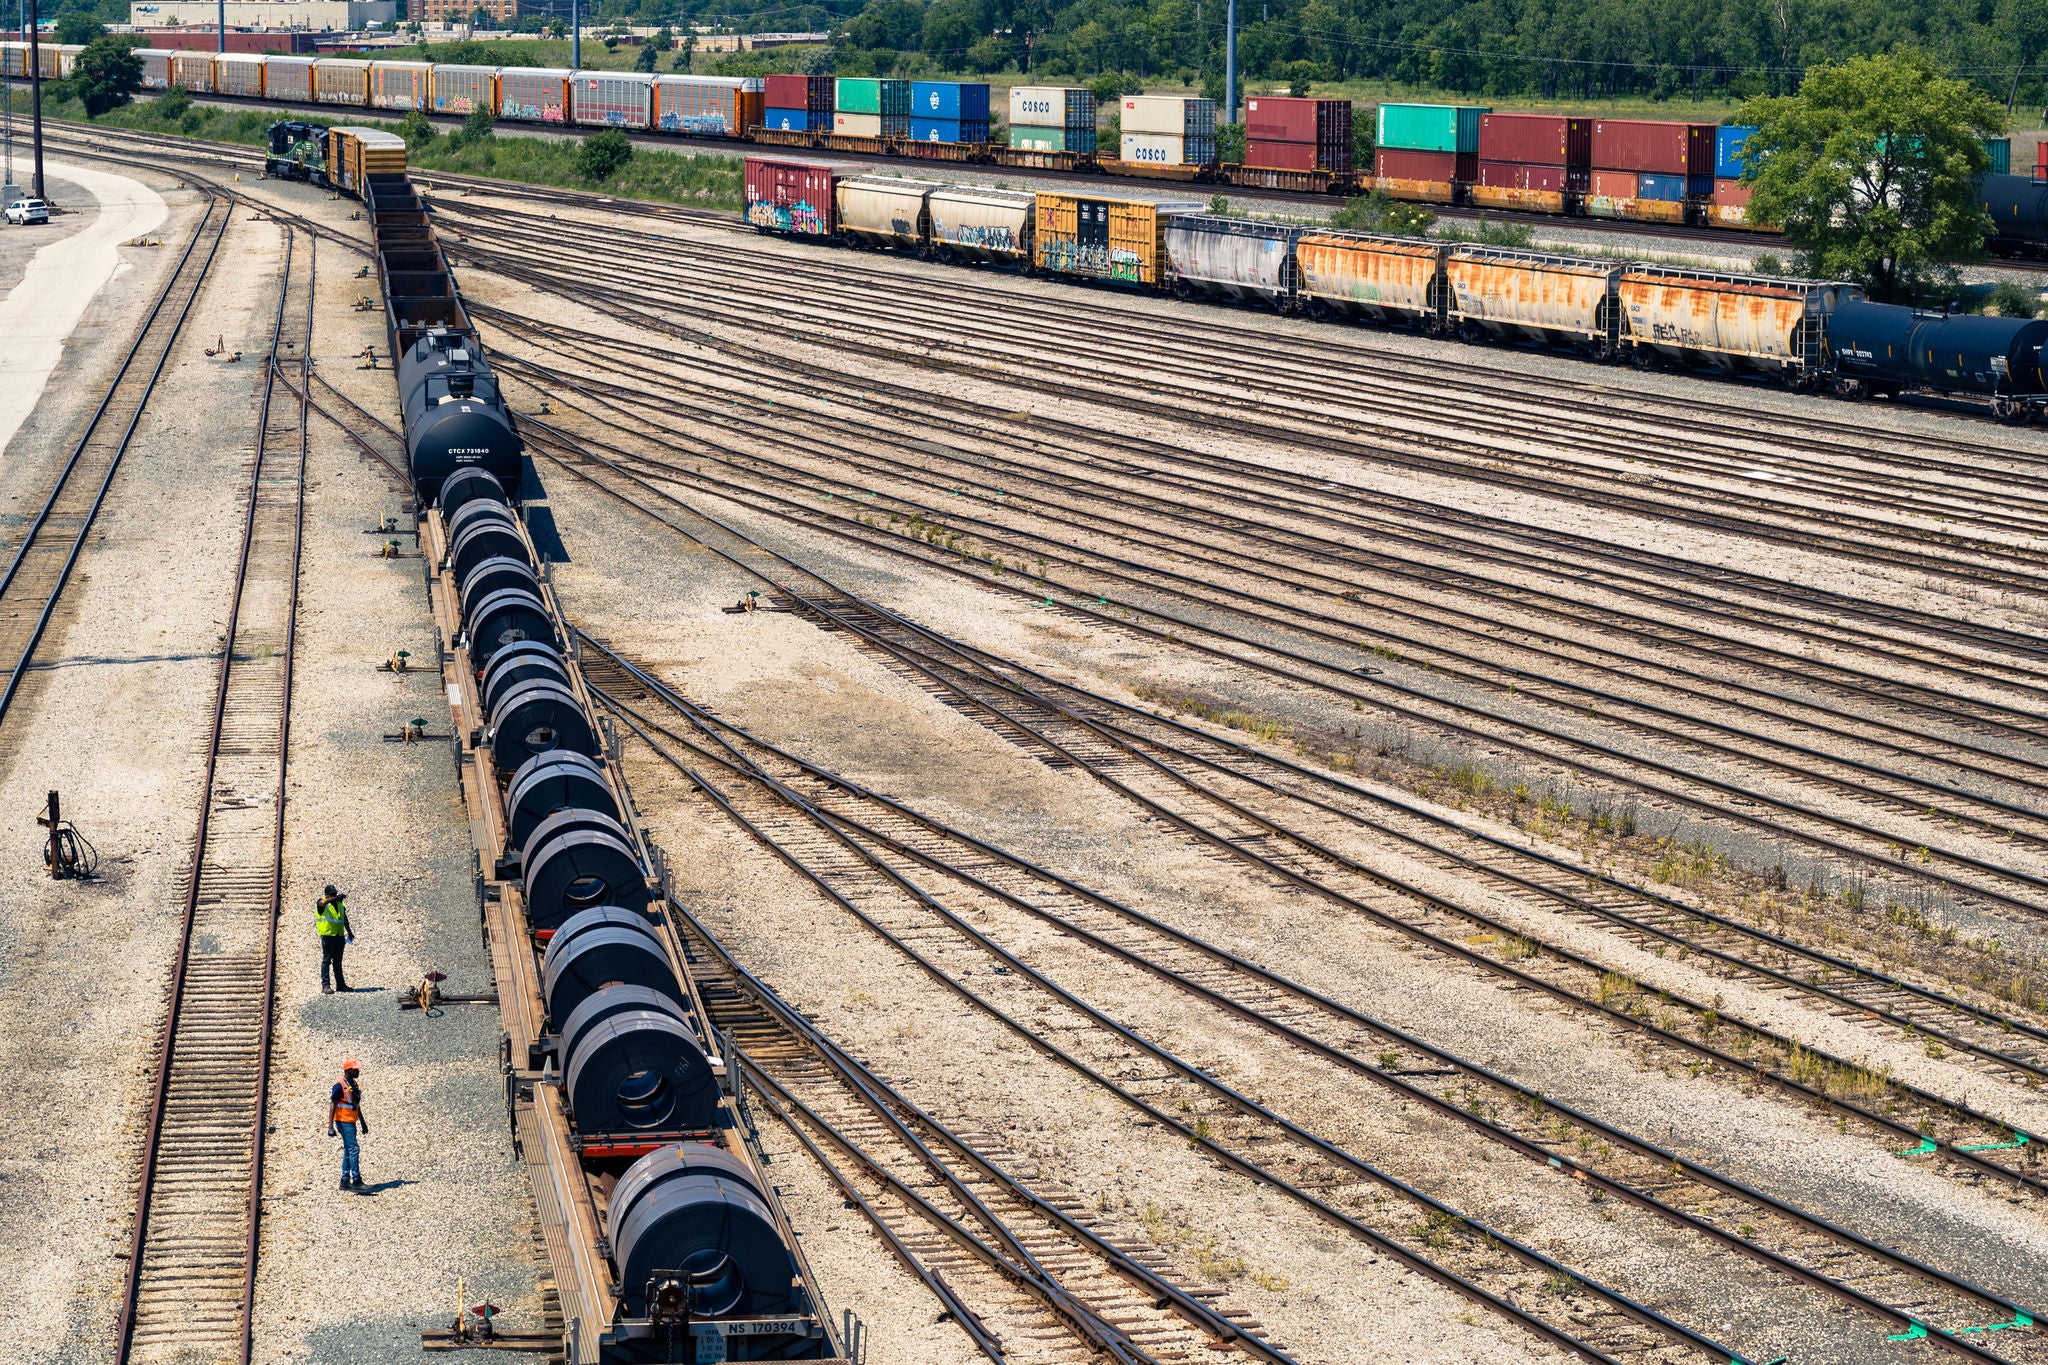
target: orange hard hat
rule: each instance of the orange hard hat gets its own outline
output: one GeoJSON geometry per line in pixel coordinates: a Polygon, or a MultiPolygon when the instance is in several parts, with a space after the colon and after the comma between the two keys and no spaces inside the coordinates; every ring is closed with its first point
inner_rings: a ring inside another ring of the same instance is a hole
{"type": "Polygon", "coordinates": [[[342,1063],[342,1067],[343,1071],[359,1071],[361,1068],[361,1064],[357,1059],[349,1058],[342,1063]]]}

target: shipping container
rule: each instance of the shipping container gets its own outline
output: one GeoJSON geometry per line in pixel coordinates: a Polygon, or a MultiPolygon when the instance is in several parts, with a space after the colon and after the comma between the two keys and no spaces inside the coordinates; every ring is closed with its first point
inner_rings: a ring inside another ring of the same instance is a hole
{"type": "Polygon", "coordinates": [[[990,87],[984,83],[918,81],[912,83],[910,115],[916,119],[973,123],[986,123],[990,118],[990,87]]]}
{"type": "MultiPolygon", "coordinates": [[[[141,85],[142,90],[159,91],[169,88],[171,77],[171,59],[174,54],[172,49],[135,49],[135,54],[142,64],[141,85]]],[[[17,60],[12,50],[0,54],[0,66],[6,66],[5,75],[17,75],[10,64],[17,60]]],[[[0,45],[10,47],[17,45],[0,45]]]]}
{"type": "Polygon", "coordinates": [[[1121,100],[1120,131],[1124,134],[1148,134],[1213,142],[1216,134],[1216,101],[1200,97],[1182,96],[1126,96],[1121,100]]]}
{"type": "Polygon", "coordinates": [[[433,107],[437,112],[456,115],[466,115],[480,109],[495,111],[499,108],[497,93],[497,68],[473,65],[436,65],[433,75],[433,107]]]}
{"type": "Polygon", "coordinates": [[[1090,89],[1044,86],[1018,86],[1010,89],[1008,123],[1014,129],[1021,127],[1085,130],[1092,136],[1097,124],[1097,97],[1090,89]]]}
{"type": "Polygon", "coordinates": [[[1282,169],[1321,169],[1341,176],[1352,173],[1353,111],[1349,101],[1266,97],[1247,100],[1246,109],[1247,165],[1266,166],[1282,169]],[[1280,143],[1312,146],[1315,155],[1306,166],[1298,153],[1266,152],[1267,160],[1252,161],[1250,149],[1252,143],[1269,149],[1280,143]]]}
{"type": "Polygon", "coordinates": [[[1612,199],[1634,199],[1639,191],[1639,178],[1637,173],[1632,171],[1596,169],[1590,173],[1589,191],[1591,195],[1612,199]]]}
{"type": "MultiPolygon", "coordinates": [[[[764,123],[762,78],[682,75],[658,75],[653,82],[653,114],[656,126],[666,132],[711,136],[738,137],[744,129],[764,123]]],[[[797,123],[798,130],[807,129],[807,123],[797,123]]]]}
{"type": "Polygon", "coordinates": [[[1509,163],[1562,165],[1573,169],[1591,164],[1591,120],[1553,115],[1487,113],[1480,120],[1477,151],[1481,160],[1509,163]]]}
{"type": "Polygon", "coordinates": [[[884,136],[884,118],[879,114],[849,112],[841,110],[833,114],[833,133],[839,136],[877,138],[884,136]]]}
{"type": "Polygon", "coordinates": [[[782,131],[811,131],[808,121],[810,116],[804,109],[767,108],[763,113],[761,126],[769,130],[782,131]]]}
{"type": "Polygon", "coordinates": [[[171,62],[173,84],[189,92],[207,93],[215,90],[214,54],[208,53],[179,51],[173,55],[171,62]]]}
{"type": "Polygon", "coordinates": [[[1842,286],[1678,269],[1644,267],[1622,274],[1617,291],[1623,309],[1624,342],[1686,364],[1747,371],[1803,371],[1821,365],[1825,322],[1841,297],[1857,297],[1861,291],[1842,286]]]}
{"type": "Polygon", "coordinates": [[[923,142],[962,143],[986,143],[989,139],[989,124],[985,121],[972,122],[912,117],[908,136],[913,140],[923,142]]]}
{"type": "Polygon", "coordinates": [[[939,182],[880,176],[862,176],[841,179],[835,188],[838,228],[842,235],[869,245],[921,249],[928,233],[927,199],[934,191],[946,187],[939,182]]]}
{"type": "Polygon", "coordinates": [[[1077,129],[1054,127],[1024,126],[1013,124],[1009,130],[1009,147],[1021,150],[1090,154],[1096,150],[1096,133],[1093,128],[1077,129]]]}
{"type": "Polygon", "coordinates": [[[1440,261],[1447,247],[1437,243],[1364,233],[1322,232],[1302,236],[1295,245],[1297,288],[1311,315],[1365,316],[1379,320],[1417,323],[1433,329],[1440,314],[1440,261]]]}
{"type": "Polygon", "coordinates": [[[405,111],[431,108],[431,87],[433,68],[429,63],[417,62],[376,61],[370,64],[370,105],[377,108],[405,111]]]}
{"type": "Polygon", "coordinates": [[[1484,162],[1480,163],[1476,184],[1492,188],[1563,192],[1567,187],[1567,170],[1561,165],[1484,162]]]}
{"type": "Polygon", "coordinates": [[[265,93],[267,98],[280,101],[306,103],[315,102],[315,74],[316,58],[273,55],[265,63],[265,93]]]}
{"type": "Polygon", "coordinates": [[[1311,143],[1287,142],[1271,142],[1248,140],[1243,164],[1249,167],[1293,171],[1312,171],[1318,168],[1317,147],[1311,143]]]}
{"type": "Polygon", "coordinates": [[[817,115],[828,115],[833,111],[834,79],[825,75],[771,75],[763,79],[764,106],[787,110],[802,110],[811,115],[810,126],[821,129],[829,125],[829,118],[821,122],[817,115]]]}
{"type": "Polygon", "coordinates": [[[1029,192],[948,185],[934,191],[927,200],[931,242],[937,254],[1025,267],[1031,264],[1031,243],[1037,196],[1029,192]]]}
{"type": "Polygon", "coordinates": [[[1645,173],[1637,177],[1637,197],[1644,199],[1669,202],[1681,201],[1688,196],[1688,177],[1645,173]]]}
{"type": "Polygon", "coordinates": [[[652,127],[653,76],[648,74],[582,70],[573,72],[570,83],[572,117],[577,125],[642,130],[652,127]]]}
{"type": "Polygon", "coordinates": [[[314,60],[314,99],[321,104],[366,106],[368,101],[368,61],[350,59],[321,57],[314,60]]]}
{"type": "Polygon", "coordinates": [[[264,54],[225,53],[216,55],[214,63],[214,77],[218,91],[223,94],[251,98],[261,98],[265,92],[264,74],[267,59],[264,54]]]}
{"type": "Polygon", "coordinates": [[[1380,147],[1376,154],[1375,174],[1380,177],[1428,182],[1449,182],[1456,179],[1460,159],[1457,154],[1448,152],[1418,151],[1380,147]]]}
{"type": "Polygon", "coordinates": [[[1751,187],[1736,179],[1722,179],[1716,181],[1712,200],[1718,205],[1738,207],[1746,207],[1750,200],[1752,193],[1751,187]]]}
{"type": "Polygon", "coordinates": [[[1173,215],[1167,222],[1164,236],[1174,292],[1181,297],[1204,295],[1278,303],[1292,296],[1294,284],[1293,246],[1306,229],[1299,226],[1202,214],[1173,215]]]}
{"type": "Polygon", "coordinates": [[[1384,103],[1378,106],[1376,147],[1401,150],[1448,153],[1484,154],[1479,142],[1481,122],[1488,109],[1477,106],[1384,103]]]}
{"type": "Polygon", "coordinates": [[[1453,248],[1445,258],[1446,316],[1457,325],[1509,339],[1528,339],[1555,345],[1579,344],[1606,354],[1617,343],[1617,321],[1609,301],[1622,267],[1589,260],[1501,248],[1466,246],[1453,248]]]}
{"type": "Polygon", "coordinates": [[[1197,141],[1176,137],[1152,134],[1138,134],[1126,132],[1121,137],[1120,159],[1126,162],[1148,165],[1209,165],[1215,160],[1214,141],[1197,141]]]}
{"type": "Polygon", "coordinates": [[[836,81],[834,112],[908,119],[911,113],[910,81],[895,79],[841,77],[836,81]]]}
{"type": "Polygon", "coordinates": [[[406,144],[400,136],[379,129],[339,126],[329,129],[326,158],[327,172],[332,182],[340,188],[361,195],[369,177],[375,175],[404,175],[406,168],[406,144]]]}
{"type": "Polygon", "coordinates": [[[570,70],[559,68],[505,67],[498,71],[499,112],[501,117],[518,121],[566,124],[570,117],[570,70]]]}
{"type": "Polygon", "coordinates": [[[1175,214],[1200,211],[1198,204],[1122,200],[1042,192],[1035,197],[1034,264],[1047,272],[1157,287],[1167,264],[1163,240],[1165,221],[1175,214]]]}
{"type": "Polygon", "coordinates": [[[836,182],[842,173],[835,166],[750,156],[744,162],[745,219],[757,229],[800,235],[830,237],[836,235],[836,182]]]}
{"type": "Polygon", "coordinates": [[[1984,145],[1991,158],[1990,174],[2011,174],[2011,156],[2012,144],[2009,138],[1986,139],[1984,145]]]}
{"type": "Polygon", "coordinates": [[[1715,168],[1713,174],[1718,179],[1738,180],[1744,172],[1741,151],[1744,141],[1758,129],[1751,126],[1723,126],[1716,129],[1715,168]]]}
{"type": "Polygon", "coordinates": [[[1712,125],[1643,120],[1605,119],[1594,121],[1592,132],[1592,165],[1597,168],[1686,176],[1694,174],[1712,176],[1718,128],[1712,125]]]}

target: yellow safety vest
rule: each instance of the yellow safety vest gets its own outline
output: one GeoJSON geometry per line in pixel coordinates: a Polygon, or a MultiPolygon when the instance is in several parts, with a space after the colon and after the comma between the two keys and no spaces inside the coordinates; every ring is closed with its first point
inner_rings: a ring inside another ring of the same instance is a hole
{"type": "Polygon", "coordinates": [[[326,937],[341,936],[346,932],[345,926],[346,916],[342,897],[318,906],[316,912],[318,919],[317,931],[320,936],[326,937]]]}

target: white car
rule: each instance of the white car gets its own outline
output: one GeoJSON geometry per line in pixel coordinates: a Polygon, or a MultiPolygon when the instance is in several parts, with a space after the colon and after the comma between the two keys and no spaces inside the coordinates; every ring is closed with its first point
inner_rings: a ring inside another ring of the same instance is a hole
{"type": "Polygon", "coordinates": [[[50,214],[46,201],[34,198],[25,198],[9,203],[4,212],[5,221],[11,225],[25,225],[33,223],[48,223],[50,214]]]}

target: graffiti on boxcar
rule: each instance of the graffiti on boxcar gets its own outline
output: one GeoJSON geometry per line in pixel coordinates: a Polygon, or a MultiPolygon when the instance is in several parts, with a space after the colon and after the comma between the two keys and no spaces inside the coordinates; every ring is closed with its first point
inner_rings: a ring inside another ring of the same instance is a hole
{"type": "MultiPolygon", "coordinates": [[[[1007,226],[962,225],[950,239],[960,245],[988,250],[1013,253],[1019,250],[1017,235],[1007,226]]],[[[944,233],[943,225],[935,221],[935,233],[944,233]]]]}
{"type": "Polygon", "coordinates": [[[783,205],[757,200],[748,205],[746,216],[750,225],[768,230],[805,235],[828,235],[829,230],[826,219],[815,206],[806,201],[783,205]]]}

